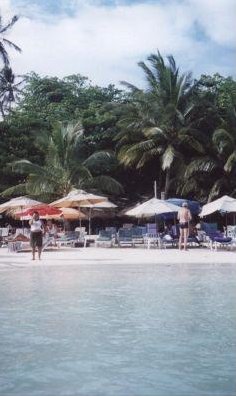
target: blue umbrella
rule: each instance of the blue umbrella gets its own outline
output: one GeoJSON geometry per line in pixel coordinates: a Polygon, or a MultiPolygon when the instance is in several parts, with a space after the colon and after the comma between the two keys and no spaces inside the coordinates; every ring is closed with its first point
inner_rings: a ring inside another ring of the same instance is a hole
{"type": "Polygon", "coordinates": [[[193,215],[198,215],[200,213],[201,209],[200,203],[197,201],[193,201],[184,199],[176,198],[171,198],[167,200],[167,201],[173,204],[181,207],[184,202],[187,202],[189,210],[190,210],[193,215]]]}
{"type": "MultiPolygon", "coordinates": [[[[197,201],[193,201],[185,199],[175,198],[166,199],[168,200],[166,201],[169,202],[177,206],[182,207],[182,205],[185,201],[186,202],[188,203],[188,207],[191,212],[192,215],[197,215],[200,213],[201,209],[200,203],[197,201]]],[[[161,217],[165,220],[171,220],[175,217],[174,213],[170,213],[159,216],[161,217]]]]}

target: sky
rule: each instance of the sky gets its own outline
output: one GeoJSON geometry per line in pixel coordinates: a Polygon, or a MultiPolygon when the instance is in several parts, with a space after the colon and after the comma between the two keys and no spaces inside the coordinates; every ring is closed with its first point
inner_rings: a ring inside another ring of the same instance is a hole
{"type": "Polygon", "coordinates": [[[16,74],[24,74],[31,71],[44,75],[63,77],[67,75],[79,73],[88,77],[93,83],[103,86],[113,83],[118,86],[120,81],[124,80],[142,87],[145,83],[143,72],[136,64],[140,61],[145,61],[148,55],[159,50],[163,56],[172,54],[183,72],[191,71],[196,79],[202,74],[213,74],[217,72],[225,76],[231,75],[236,77],[236,0],[101,0],[0,0],[0,13],[5,22],[16,13],[21,17],[6,37],[14,42],[22,48],[22,54],[9,50],[12,67],[16,74]]]}

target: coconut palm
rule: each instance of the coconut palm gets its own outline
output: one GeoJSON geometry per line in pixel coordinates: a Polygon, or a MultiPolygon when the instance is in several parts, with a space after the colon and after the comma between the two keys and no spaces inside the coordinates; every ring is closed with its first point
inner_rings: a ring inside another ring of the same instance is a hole
{"type": "Polygon", "coordinates": [[[21,76],[16,76],[13,72],[11,68],[7,66],[5,66],[0,72],[0,110],[3,118],[5,118],[6,113],[10,111],[12,106],[12,103],[15,102],[21,91],[20,87],[23,83],[25,79],[18,81],[16,80],[21,76]]]}
{"type": "Polygon", "coordinates": [[[93,189],[112,194],[119,194],[122,190],[121,185],[114,179],[108,175],[99,174],[99,167],[104,168],[103,164],[113,160],[113,154],[110,152],[98,152],[94,153],[84,160],[79,157],[78,152],[79,145],[83,135],[83,131],[80,123],[74,125],[70,124],[66,126],[60,124],[56,124],[50,136],[42,134],[38,140],[40,147],[45,149],[46,155],[44,165],[35,164],[25,159],[19,160],[11,164],[13,171],[26,175],[26,179],[21,183],[6,190],[1,194],[5,196],[22,193],[26,193],[45,200],[53,200],[65,195],[70,192],[73,188],[93,189]]]}
{"type": "Polygon", "coordinates": [[[18,21],[19,17],[16,15],[5,25],[3,25],[2,18],[0,15],[0,56],[5,66],[9,66],[9,57],[8,53],[6,49],[7,46],[12,48],[19,52],[21,52],[21,51],[20,47],[19,47],[11,41],[4,37],[7,32],[11,29],[14,24],[18,21]]]}
{"type": "Polygon", "coordinates": [[[182,187],[182,193],[193,193],[203,200],[211,201],[213,198],[217,198],[222,193],[226,194],[236,195],[236,184],[235,180],[236,176],[236,110],[232,106],[228,113],[226,121],[222,120],[221,126],[214,131],[210,139],[205,141],[205,149],[203,154],[197,158],[193,158],[188,165],[185,172],[185,181],[182,187]],[[206,197],[206,191],[208,191],[208,195],[206,197]]]}
{"type": "Polygon", "coordinates": [[[143,61],[138,64],[144,71],[147,82],[147,90],[143,92],[130,84],[124,83],[133,93],[129,104],[122,107],[124,107],[120,122],[121,132],[117,138],[119,142],[119,158],[126,166],[134,166],[138,168],[144,167],[148,162],[152,161],[156,165],[157,169],[161,168],[164,181],[164,187],[165,195],[168,195],[172,180],[176,177],[177,171],[179,176],[183,173],[184,159],[183,152],[189,149],[198,152],[202,152],[203,148],[196,138],[197,131],[191,126],[191,112],[193,107],[190,99],[192,90],[191,76],[188,74],[180,74],[173,57],[169,55],[167,65],[164,61],[159,51],[157,54],[151,54],[148,58],[150,68],[143,61]]]}

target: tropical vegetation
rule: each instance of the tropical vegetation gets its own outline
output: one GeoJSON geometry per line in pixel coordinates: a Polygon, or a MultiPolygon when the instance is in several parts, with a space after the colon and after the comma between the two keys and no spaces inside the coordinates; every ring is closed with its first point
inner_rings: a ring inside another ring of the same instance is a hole
{"type": "Polygon", "coordinates": [[[153,181],[157,181],[158,195],[192,198],[205,202],[226,193],[236,197],[236,81],[231,77],[203,75],[195,80],[190,73],[181,72],[172,55],[165,58],[157,51],[138,64],[142,71],[146,81],[144,89],[122,81],[122,90],[114,86],[100,87],[91,83],[88,78],[77,74],[64,77],[43,77],[33,73],[23,76],[17,76],[11,68],[8,49],[20,51],[18,46],[6,39],[5,34],[18,20],[17,16],[4,26],[0,18],[0,56],[2,63],[0,74],[0,142],[0,191],[2,198],[26,193],[32,196],[50,201],[66,194],[74,187],[105,193],[127,202],[153,195],[153,181]]]}

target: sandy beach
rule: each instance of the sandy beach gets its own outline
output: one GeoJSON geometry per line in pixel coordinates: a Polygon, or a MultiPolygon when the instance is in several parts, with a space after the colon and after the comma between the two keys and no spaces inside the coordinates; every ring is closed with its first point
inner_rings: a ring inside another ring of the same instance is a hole
{"type": "Polygon", "coordinates": [[[236,260],[236,252],[226,250],[212,251],[206,248],[194,248],[187,251],[180,251],[176,249],[152,249],[148,250],[143,248],[96,248],[92,247],[86,248],[67,248],[69,247],[56,250],[46,251],[43,252],[41,261],[38,260],[32,261],[30,252],[13,253],[7,251],[7,248],[0,248],[0,269],[15,267],[43,265],[52,266],[75,265],[81,265],[92,264],[97,265],[101,264],[112,265],[113,263],[118,264],[164,264],[168,265],[181,264],[197,264],[201,265],[208,264],[235,264],[236,260]]]}

